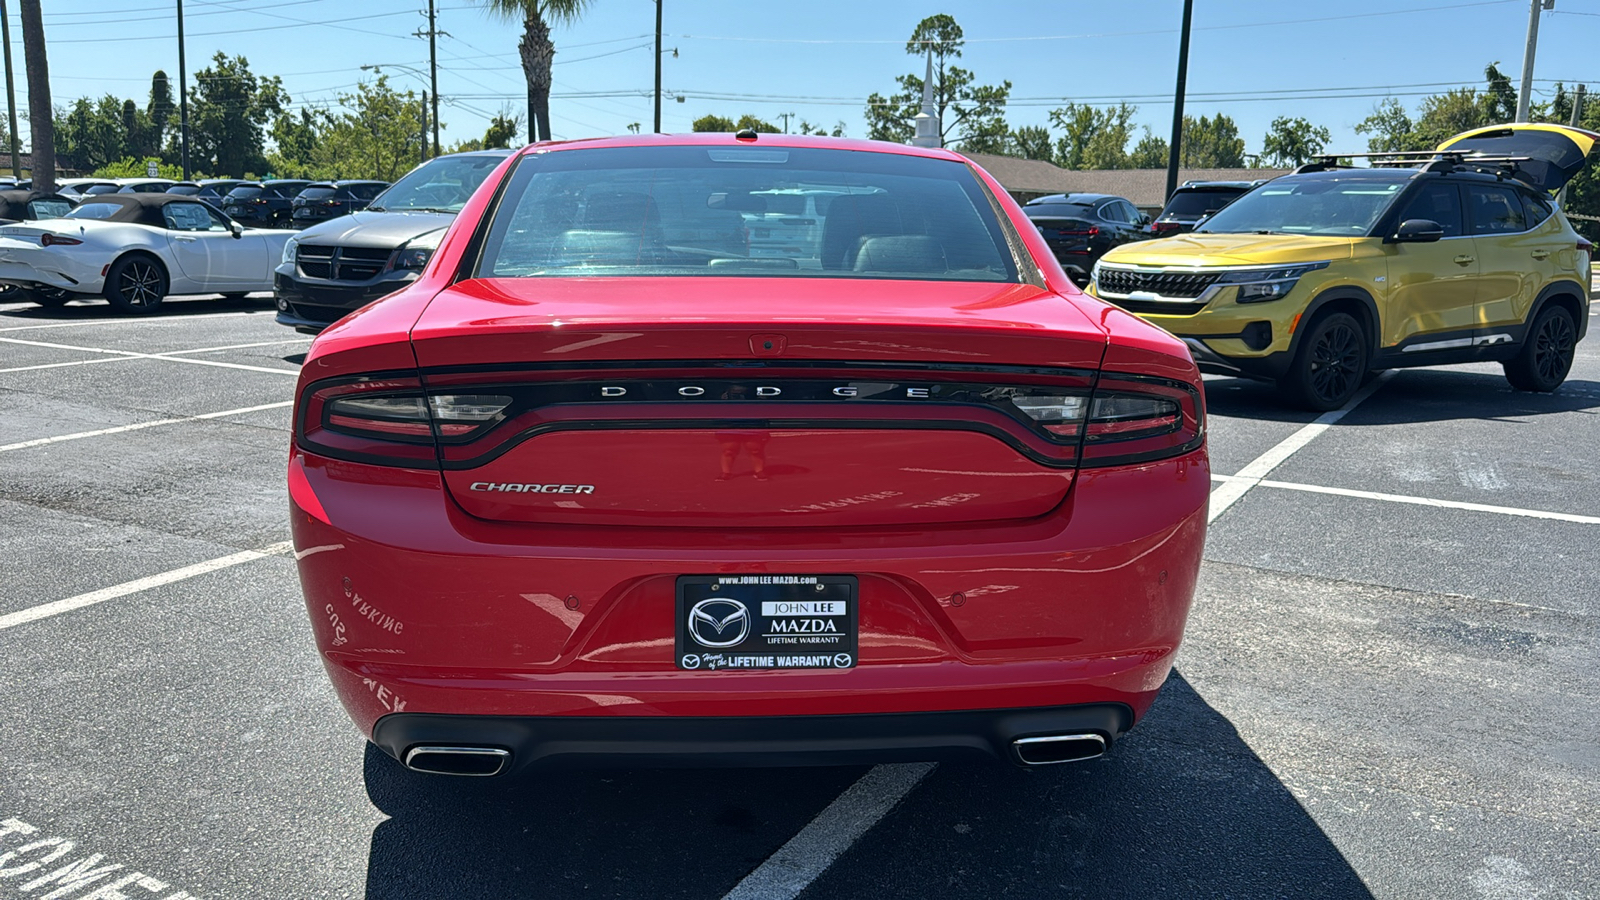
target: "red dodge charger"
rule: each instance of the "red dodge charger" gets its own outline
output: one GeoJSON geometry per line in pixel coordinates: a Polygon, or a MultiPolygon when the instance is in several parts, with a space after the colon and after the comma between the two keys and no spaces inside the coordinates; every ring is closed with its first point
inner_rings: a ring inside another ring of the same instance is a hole
{"type": "Polygon", "coordinates": [[[343,705],[376,745],[416,771],[485,776],[548,763],[823,764],[981,756],[1032,766],[1094,757],[1129,730],[1155,699],[1181,640],[1201,558],[1209,483],[1202,381],[1183,343],[1076,290],[1023,213],[991,176],[957,154],[866,141],[744,134],[651,136],[534,145],[511,157],[476,190],[416,282],[325,330],[309,352],[298,386],[288,480],[299,571],[318,648],[343,705]]]}

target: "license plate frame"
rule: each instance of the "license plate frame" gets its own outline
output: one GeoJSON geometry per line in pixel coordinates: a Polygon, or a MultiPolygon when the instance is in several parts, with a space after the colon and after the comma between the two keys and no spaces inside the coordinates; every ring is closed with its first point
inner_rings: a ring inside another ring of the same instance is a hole
{"type": "Polygon", "coordinates": [[[853,575],[752,574],[748,575],[688,575],[677,577],[675,590],[674,665],[681,671],[716,672],[750,670],[848,670],[859,663],[859,579],[853,575]]]}

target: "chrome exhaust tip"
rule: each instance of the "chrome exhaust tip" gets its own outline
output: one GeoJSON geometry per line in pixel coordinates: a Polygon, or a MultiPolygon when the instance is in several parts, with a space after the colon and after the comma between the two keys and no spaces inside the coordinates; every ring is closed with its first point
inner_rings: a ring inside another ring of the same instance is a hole
{"type": "Polygon", "coordinates": [[[512,753],[504,748],[425,745],[411,747],[405,754],[401,762],[410,770],[431,774],[448,775],[470,777],[487,777],[501,774],[508,768],[512,753]]]}
{"type": "Polygon", "coordinates": [[[1103,736],[1097,733],[1084,733],[1027,737],[1015,739],[1011,745],[1018,760],[1024,765],[1033,766],[1049,765],[1093,759],[1103,755],[1108,745],[1103,736]]]}

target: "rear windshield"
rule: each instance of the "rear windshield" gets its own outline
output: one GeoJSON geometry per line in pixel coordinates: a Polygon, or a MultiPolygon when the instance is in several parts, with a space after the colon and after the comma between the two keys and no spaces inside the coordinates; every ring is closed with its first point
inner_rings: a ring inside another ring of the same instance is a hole
{"type": "Polygon", "coordinates": [[[477,275],[496,277],[675,275],[856,277],[951,281],[1018,281],[1018,276],[994,211],[972,172],[960,163],[894,154],[803,148],[708,147],[697,146],[572,150],[527,157],[519,165],[494,216],[477,275]]]}
{"type": "Polygon", "coordinates": [[[351,195],[359,199],[370,200],[378,195],[386,186],[382,184],[360,184],[347,186],[346,191],[351,195]]]}
{"type": "Polygon", "coordinates": [[[301,191],[297,196],[303,199],[321,199],[332,197],[337,191],[331,187],[308,187],[301,191]]]}
{"type": "Polygon", "coordinates": [[[1197,219],[1211,212],[1217,211],[1245,192],[1244,189],[1228,190],[1205,190],[1185,191],[1180,189],[1169,201],[1161,215],[1162,218],[1173,217],[1188,219],[1197,219]]]}
{"type": "Polygon", "coordinates": [[[124,208],[121,204],[90,201],[79,206],[65,214],[65,218],[108,219],[124,208]]]}
{"type": "Polygon", "coordinates": [[[1095,202],[1079,202],[1057,201],[1044,203],[1033,203],[1024,207],[1024,213],[1031,217],[1083,217],[1092,214],[1095,208],[1095,202]]]}
{"type": "Polygon", "coordinates": [[[66,215],[72,211],[72,205],[66,201],[42,199],[28,202],[28,210],[32,217],[36,219],[58,218],[66,215]]]}
{"type": "Polygon", "coordinates": [[[1205,233],[1285,233],[1330,236],[1365,236],[1406,185],[1404,180],[1381,180],[1371,177],[1276,180],[1239,198],[1205,222],[1197,231],[1205,233]]]}
{"type": "Polygon", "coordinates": [[[235,188],[226,195],[230,199],[251,199],[260,196],[263,192],[263,188],[258,186],[251,186],[247,187],[239,187],[235,188]]]}

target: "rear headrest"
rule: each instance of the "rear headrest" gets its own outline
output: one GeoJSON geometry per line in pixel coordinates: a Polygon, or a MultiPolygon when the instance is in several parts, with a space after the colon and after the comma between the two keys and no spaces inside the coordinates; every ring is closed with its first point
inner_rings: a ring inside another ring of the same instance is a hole
{"type": "Polygon", "coordinates": [[[852,268],[863,237],[873,235],[901,235],[906,230],[897,204],[887,194],[867,194],[836,197],[830,204],[824,223],[820,252],[820,261],[823,269],[846,270],[852,268]]]}
{"type": "Polygon", "coordinates": [[[940,274],[948,271],[943,248],[936,239],[926,235],[893,235],[866,238],[862,243],[853,267],[856,272],[871,272],[940,274]]]}
{"type": "Polygon", "coordinates": [[[659,212],[652,197],[642,192],[610,192],[594,194],[587,198],[583,223],[586,229],[597,231],[627,231],[642,232],[660,226],[659,212]]]}

